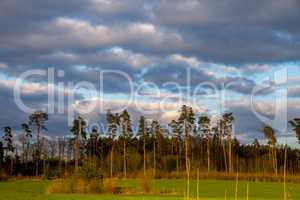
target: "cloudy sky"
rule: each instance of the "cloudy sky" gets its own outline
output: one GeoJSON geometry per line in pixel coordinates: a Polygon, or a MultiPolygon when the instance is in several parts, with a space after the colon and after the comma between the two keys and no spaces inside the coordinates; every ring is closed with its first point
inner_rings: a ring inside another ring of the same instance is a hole
{"type": "MultiPolygon", "coordinates": [[[[8,125],[18,132],[21,123],[26,122],[29,114],[23,110],[17,102],[13,92],[21,75],[30,70],[38,70],[47,73],[28,77],[21,84],[21,100],[28,107],[35,109],[46,109],[50,113],[47,134],[53,136],[70,135],[68,122],[70,108],[85,110],[93,104],[92,111],[85,115],[91,124],[105,121],[105,110],[128,107],[135,120],[140,114],[144,114],[150,119],[159,119],[165,123],[177,117],[179,106],[183,104],[193,105],[198,115],[207,114],[212,116],[225,111],[233,112],[235,117],[235,134],[243,141],[248,142],[255,138],[263,139],[260,132],[263,122],[277,126],[276,116],[287,108],[287,120],[300,115],[300,2],[296,0],[254,0],[250,1],[230,0],[217,1],[205,0],[74,0],[0,0],[0,105],[1,109],[0,122],[1,127],[8,125]],[[287,105],[277,105],[276,101],[281,95],[278,90],[288,89],[287,105]],[[54,89],[54,108],[49,110],[48,88],[54,89]],[[275,79],[279,75],[284,74],[282,70],[287,70],[287,83],[277,83],[275,79]],[[263,86],[263,90],[254,95],[255,111],[251,107],[252,89],[263,86]],[[93,90],[82,87],[72,90],[76,84],[82,85],[83,81],[93,86],[93,90]],[[49,83],[48,75],[54,72],[54,82],[49,83]],[[74,101],[67,103],[71,96],[74,101]]],[[[290,142],[296,144],[296,139],[290,136],[290,142]]]]}

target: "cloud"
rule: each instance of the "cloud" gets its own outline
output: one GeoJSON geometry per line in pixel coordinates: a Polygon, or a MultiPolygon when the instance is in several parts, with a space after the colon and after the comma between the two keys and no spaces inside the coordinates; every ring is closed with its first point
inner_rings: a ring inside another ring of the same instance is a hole
{"type": "Polygon", "coordinates": [[[45,62],[54,65],[62,65],[66,66],[67,65],[71,66],[78,65],[100,66],[105,67],[116,68],[121,66],[135,69],[139,69],[152,62],[151,58],[139,53],[135,53],[129,50],[119,47],[110,48],[95,52],[82,54],[78,53],[74,53],[64,52],[60,51],[45,55],[40,56],[36,62],[41,63],[45,62]]]}
{"type": "Polygon", "coordinates": [[[288,91],[288,95],[291,97],[300,97],[300,88],[298,87],[296,88],[289,88],[288,91]]]}
{"type": "Polygon", "coordinates": [[[246,63],[262,63],[282,61],[299,58],[297,51],[299,48],[299,34],[300,30],[297,22],[300,16],[298,11],[300,6],[299,1],[295,0],[280,0],[275,3],[270,0],[243,2],[236,0],[217,1],[201,0],[190,0],[186,1],[174,0],[164,0],[158,2],[154,8],[155,18],[162,26],[170,27],[180,32],[185,42],[185,50],[202,57],[202,59],[223,63],[237,64],[246,63]]]}
{"type": "MultiPolygon", "coordinates": [[[[167,97],[167,111],[151,117],[160,119],[165,122],[175,117],[180,103],[191,103],[187,93],[197,89],[197,98],[204,101],[197,111],[206,113],[217,109],[207,97],[212,94],[210,88],[199,84],[206,82],[213,84],[221,91],[223,85],[229,85],[229,102],[238,102],[248,98],[253,88],[259,84],[258,77],[266,74],[283,65],[300,60],[300,30],[299,21],[300,17],[298,0],[280,0],[276,1],[266,0],[243,1],[237,0],[212,1],[208,0],[151,0],[147,1],[139,0],[49,0],[41,2],[40,0],[0,0],[0,53],[1,57],[0,68],[0,102],[6,115],[1,117],[0,124],[11,124],[17,128],[28,117],[19,110],[14,103],[12,90],[16,79],[20,74],[30,69],[46,69],[50,67],[64,71],[64,77],[55,77],[55,88],[58,82],[66,84],[87,81],[99,88],[99,71],[104,70],[119,70],[128,75],[135,89],[148,82],[156,84],[161,92],[158,96],[153,95],[154,88],[147,88],[139,99],[142,108],[148,110],[157,110],[158,102],[167,97]],[[178,100],[183,96],[182,101],[178,100]]],[[[131,89],[126,77],[115,74],[108,74],[104,81],[105,108],[122,105],[131,89]]],[[[27,104],[39,108],[47,105],[47,77],[30,78],[22,87],[22,97],[27,104]]],[[[237,131],[245,138],[246,134],[258,136],[257,128],[262,124],[255,119],[249,110],[249,104],[237,104],[229,106],[237,117],[237,131]]],[[[49,134],[65,134],[69,132],[66,122],[66,115],[51,115],[50,129],[49,134]]],[[[290,79],[289,99],[297,100],[299,96],[297,70],[295,70],[295,76],[290,79]]],[[[257,95],[267,101],[262,107],[272,112],[271,100],[273,89],[257,95]]],[[[81,93],[76,98],[79,104],[89,103],[92,99],[81,93]]],[[[293,116],[299,115],[299,109],[293,105],[288,107],[293,116]]],[[[130,104],[130,110],[136,119],[141,113],[130,104]]],[[[91,116],[98,120],[106,117],[101,114],[91,116]]]]}
{"type": "Polygon", "coordinates": [[[279,0],[275,2],[271,0],[256,0],[249,2],[241,2],[237,0],[228,0],[220,2],[214,2],[207,0],[190,0],[186,1],[176,0],[162,0],[157,3],[154,10],[159,20],[160,20],[164,23],[176,26],[181,25],[191,26],[214,25],[237,25],[272,26],[277,27],[279,24],[286,28],[290,28],[291,30],[296,29],[296,27],[292,28],[291,24],[296,23],[295,16],[299,16],[298,10],[300,5],[297,0],[279,0]],[[288,24],[284,24],[284,22],[289,22],[288,24]]]}
{"type": "Polygon", "coordinates": [[[0,69],[3,69],[9,67],[4,63],[0,63],[0,69]]]}
{"type": "Polygon", "coordinates": [[[168,57],[168,59],[171,63],[173,62],[178,63],[182,63],[189,66],[190,67],[195,67],[195,68],[199,67],[200,62],[199,61],[197,58],[193,57],[186,57],[182,55],[178,54],[173,54],[168,57]]]}
{"type": "Polygon", "coordinates": [[[90,3],[89,9],[98,16],[101,17],[124,17],[130,19],[138,19],[146,17],[145,15],[144,2],[145,1],[139,0],[124,0],[120,1],[116,0],[91,0],[90,3]]]}

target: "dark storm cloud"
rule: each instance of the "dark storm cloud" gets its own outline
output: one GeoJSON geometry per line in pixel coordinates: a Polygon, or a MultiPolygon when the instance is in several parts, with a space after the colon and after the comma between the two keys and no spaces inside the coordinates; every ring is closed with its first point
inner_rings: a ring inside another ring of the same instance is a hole
{"type": "Polygon", "coordinates": [[[295,88],[290,88],[288,89],[288,93],[290,97],[300,97],[300,89],[298,86],[297,88],[293,87],[295,88]]]}
{"type": "Polygon", "coordinates": [[[244,25],[258,27],[263,27],[267,26],[279,30],[293,32],[295,29],[299,31],[299,27],[295,26],[298,22],[300,14],[299,13],[300,4],[298,0],[279,0],[275,1],[271,0],[256,0],[250,1],[228,0],[221,1],[199,0],[189,0],[185,1],[179,0],[161,0],[154,8],[154,12],[160,22],[178,27],[183,26],[189,27],[214,26],[220,26],[224,25],[233,26],[237,26],[244,25]]]}
{"type": "Polygon", "coordinates": [[[180,31],[183,37],[188,43],[185,47],[187,51],[193,52],[204,59],[226,63],[238,64],[243,63],[273,62],[299,59],[299,50],[300,46],[299,42],[300,4],[298,0],[280,0],[276,1],[268,0],[243,1],[235,0],[216,1],[204,0],[191,0],[187,1],[175,0],[164,0],[157,4],[154,10],[156,15],[156,20],[164,26],[168,26],[180,31]]]}
{"type": "Polygon", "coordinates": [[[49,56],[58,52],[76,52],[80,54],[94,53],[101,49],[113,46],[123,46],[127,49],[135,51],[160,55],[165,55],[177,52],[186,55],[196,55],[201,59],[222,63],[232,63],[237,65],[244,63],[276,62],[299,59],[300,46],[299,29],[299,2],[295,0],[281,1],[274,2],[269,0],[241,2],[237,0],[215,1],[201,0],[177,1],[145,1],[135,0],[117,1],[113,0],[107,1],[102,0],[50,1],[43,2],[35,0],[25,1],[6,0],[1,2],[0,10],[1,38],[0,53],[8,64],[30,64],[41,57],[49,56]],[[111,19],[117,20],[113,23],[111,19]]]}
{"type": "Polygon", "coordinates": [[[262,122],[254,115],[249,107],[244,105],[232,105],[234,106],[230,106],[229,111],[234,113],[235,121],[235,131],[236,137],[242,137],[241,139],[248,143],[255,138],[259,139],[263,139],[263,135],[261,131],[263,127],[264,123],[262,122]]]}
{"type": "MultiPolygon", "coordinates": [[[[264,135],[263,135],[262,131],[264,124],[271,124],[274,128],[277,124],[272,124],[275,116],[273,115],[275,114],[274,107],[269,105],[262,106],[257,110],[252,110],[249,103],[233,102],[229,102],[227,106],[228,111],[233,112],[235,117],[235,121],[236,135],[238,137],[242,137],[244,140],[244,142],[250,142],[255,138],[264,139],[264,135]],[[265,117],[270,121],[261,121],[255,114],[257,111],[259,115],[265,117]]],[[[287,108],[287,119],[286,124],[288,124],[288,120],[290,120],[298,117],[300,112],[300,108],[296,101],[288,101],[287,108]]],[[[280,133],[276,130],[277,137],[283,134],[280,133]]],[[[258,103],[260,102],[255,102],[258,103]]],[[[295,140],[296,142],[296,137],[295,140]]]]}
{"type": "MultiPolygon", "coordinates": [[[[144,81],[154,82],[161,88],[165,82],[173,82],[183,86],[187,86],[187,69],[191,69],[191,89],[195,88],[199,84],[206,82],[214,83],[219,87],[231,83],[229,89],[241,95],[248,95],[257,84],[250,76],[265,72],[275,67],[274,63],[289,61],[300,60],[300,4],[298,0],[256,0],[252,1],[230,0],[217,1],[205,0],[96,0],[1,0],[0,5],[0,73],[10,77],[16,77],[23,72],[29,69],[45,69],[50,66],[64,71],[66,75],[58,80],[65,82],[89,81],[99,89],[99,71],[108,69],[121,70],[129,75],[136,86],[144,81]],[[241,70],[242,74],[234,77],[230,71],[226,71],[230,64],[237,70],[241,70]],[[212,64],[219,65],[226,64],[215,73],[211,73],[212,64]],[[205,66],[200,62],[210,62],[205,66]],[[269,66],[259,65],[266,62],[269,66]]],[[[1,107],[6,114],[0,117],[1,126],[11,124],[16,127],[28,117],[19,110],[14,103],[11,89],[0,86],[0,99],[1,107]]],[[[259,127],[261,123],[255,120],[247,108],[236,107],[232,109],[236,114],[239,132],[258,132],[252,127],[259,127]]],[[[130,89],[124,77],[112,75],[106,77],[104,88],[106,93],[128,93],[130,89]]],[[[66,126],[66,116],[55,115],[51,117],[49,134],[56,135],[66,134],[69,130],[66,126]]],[[[46,104],[46,94],[34,93],[23,96],[25,102],[36,107],[46,104]]],[[[299,97],[299,91],[295,89],[290,91],[290,96],[299,97]]],[[[34,81],[45,82],[45,76],[34,81]]],[[[202,95],[206,94],[206,88],[202,88],[202,95]]],[[[168,88],[173,93],[178,92],[168,88]]]]}
{"type": "MultiPolygon", "coordinates": [[[[224,90],[234,91],[240,94],[250,95],[252,91],[257,85],[255,81],[248,78],[239,76],[235,77],[226,76],[222,77],[218,77],[214,74],[206,72],[205,69],[198,68],[196,69],[190,68],[186,65],[182,65],[181,63],[171,65],[167,63],[165,63],[158,67],[148,69],[146,73],[143,74],[143,80],[145,81],[154,83],[161,87],[165,86],[165,88],[172,90],[176,85],[180,87],[200,90],[202,88],[204,92],[206,88],[207,89],[215,89],[219,90],[226,89],[224,90]],[[166,84],[168,83],[175,83],[173,84],[166,84]]],[[[269,94],[264,91],[257,94],[258,95],[264,95],[269,94]]],[[[173,91],[174,93],[179,91],[173,91]]]]}

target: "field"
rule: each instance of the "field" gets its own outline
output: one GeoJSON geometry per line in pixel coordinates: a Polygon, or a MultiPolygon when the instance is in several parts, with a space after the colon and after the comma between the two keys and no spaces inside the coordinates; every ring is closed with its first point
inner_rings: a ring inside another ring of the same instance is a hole
{"type": "MultiPolygon", "coordinates": [[[[83,194],[47,194],[46,189],[50,181],[30,180],[24,180],[20,181],[16,181],[0,182],[0,200],[109,200],[113,199],[118,200],[153,200],[157,199],[168,200],[184,200],[183,196],[185,185],[185,180],[156,180],[151,183],[152,191],[153,191],[151,195],[143,195],[138,193],[142,190],[139,185],[139,181],[135,180],[128,180],[119,182],[120,187],[130,188],[136,194],[132,195],[115,195],[105,194],[101,195],[83,194]]],[[[249,200],[276,199],[282,199],[283,187],[282,183],[266,183],[248,182],[240,181],[238,184],[238,199],[246,199],[247,183],[249,190],[249,200]]],[[[235,193],[236,183],[233,181],[201,180],[199,186],[200,199],[208,199],[212,200],[221,199],[225,199],[225,190],[227,195],[227,199],[235,199],[235,193]]],[[[287,184],[288,195],[289,199],[300,199],[300,185],[292,184],[287,184]]],[[[196,181],[192,181],[191,186],[191,193],[196,194],[196,181]]]]}

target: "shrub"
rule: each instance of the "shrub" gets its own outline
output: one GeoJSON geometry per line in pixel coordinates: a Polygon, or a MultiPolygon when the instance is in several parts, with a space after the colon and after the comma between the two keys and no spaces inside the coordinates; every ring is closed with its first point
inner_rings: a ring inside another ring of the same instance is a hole
{"type": "Polygon", "coordinates": [[[98,166],[97,165],[97,160],[95,159],[87,159],[85,160],[84,160],[81,168],[80,169],[80,176],[85,179],[91,180],[92,179],[102,179],[103,176],[100,171],[98,166]]]}
{"type": "Polygon", "coordinates": [[[117,193],[121,193],[121,188],[117,186],[117,179],[105,179],[103,182],[103,190],[106,192],[115,194],[117,193]]]}
{"type": "Polygon", "coordinates": [[[103,181],[100,179],[90,179],[90,180],[77,177],[72,177],[64,179],[59,179],[52,181],[52,182],[47,189],[47,193],[102,193],[103,191],[103,181]]]}
{"type": "Polygon", "coordinates": [[[144,193],[150,193],[151,191],[151,182],[153,178],[153,172],[152,170],[148,170],[146,173],[146,175],[142,174],[139,174],[140,185],[143,190],[144,193]]]}
{"type": "Polygon", "coordinates": [[[140,178],[140,182],[142,189],[143,187],[143,192],[146,193],[150,193],[151,191],[150,180],[146,178],[142,178],[141,180],[140,178]]]}
{"type": "Polygon", "coordinates": [[[0,173],[0,181],[4,181],[8,180],[9,177],[3,168],[2,170],[1,168],[0,173]]]}

